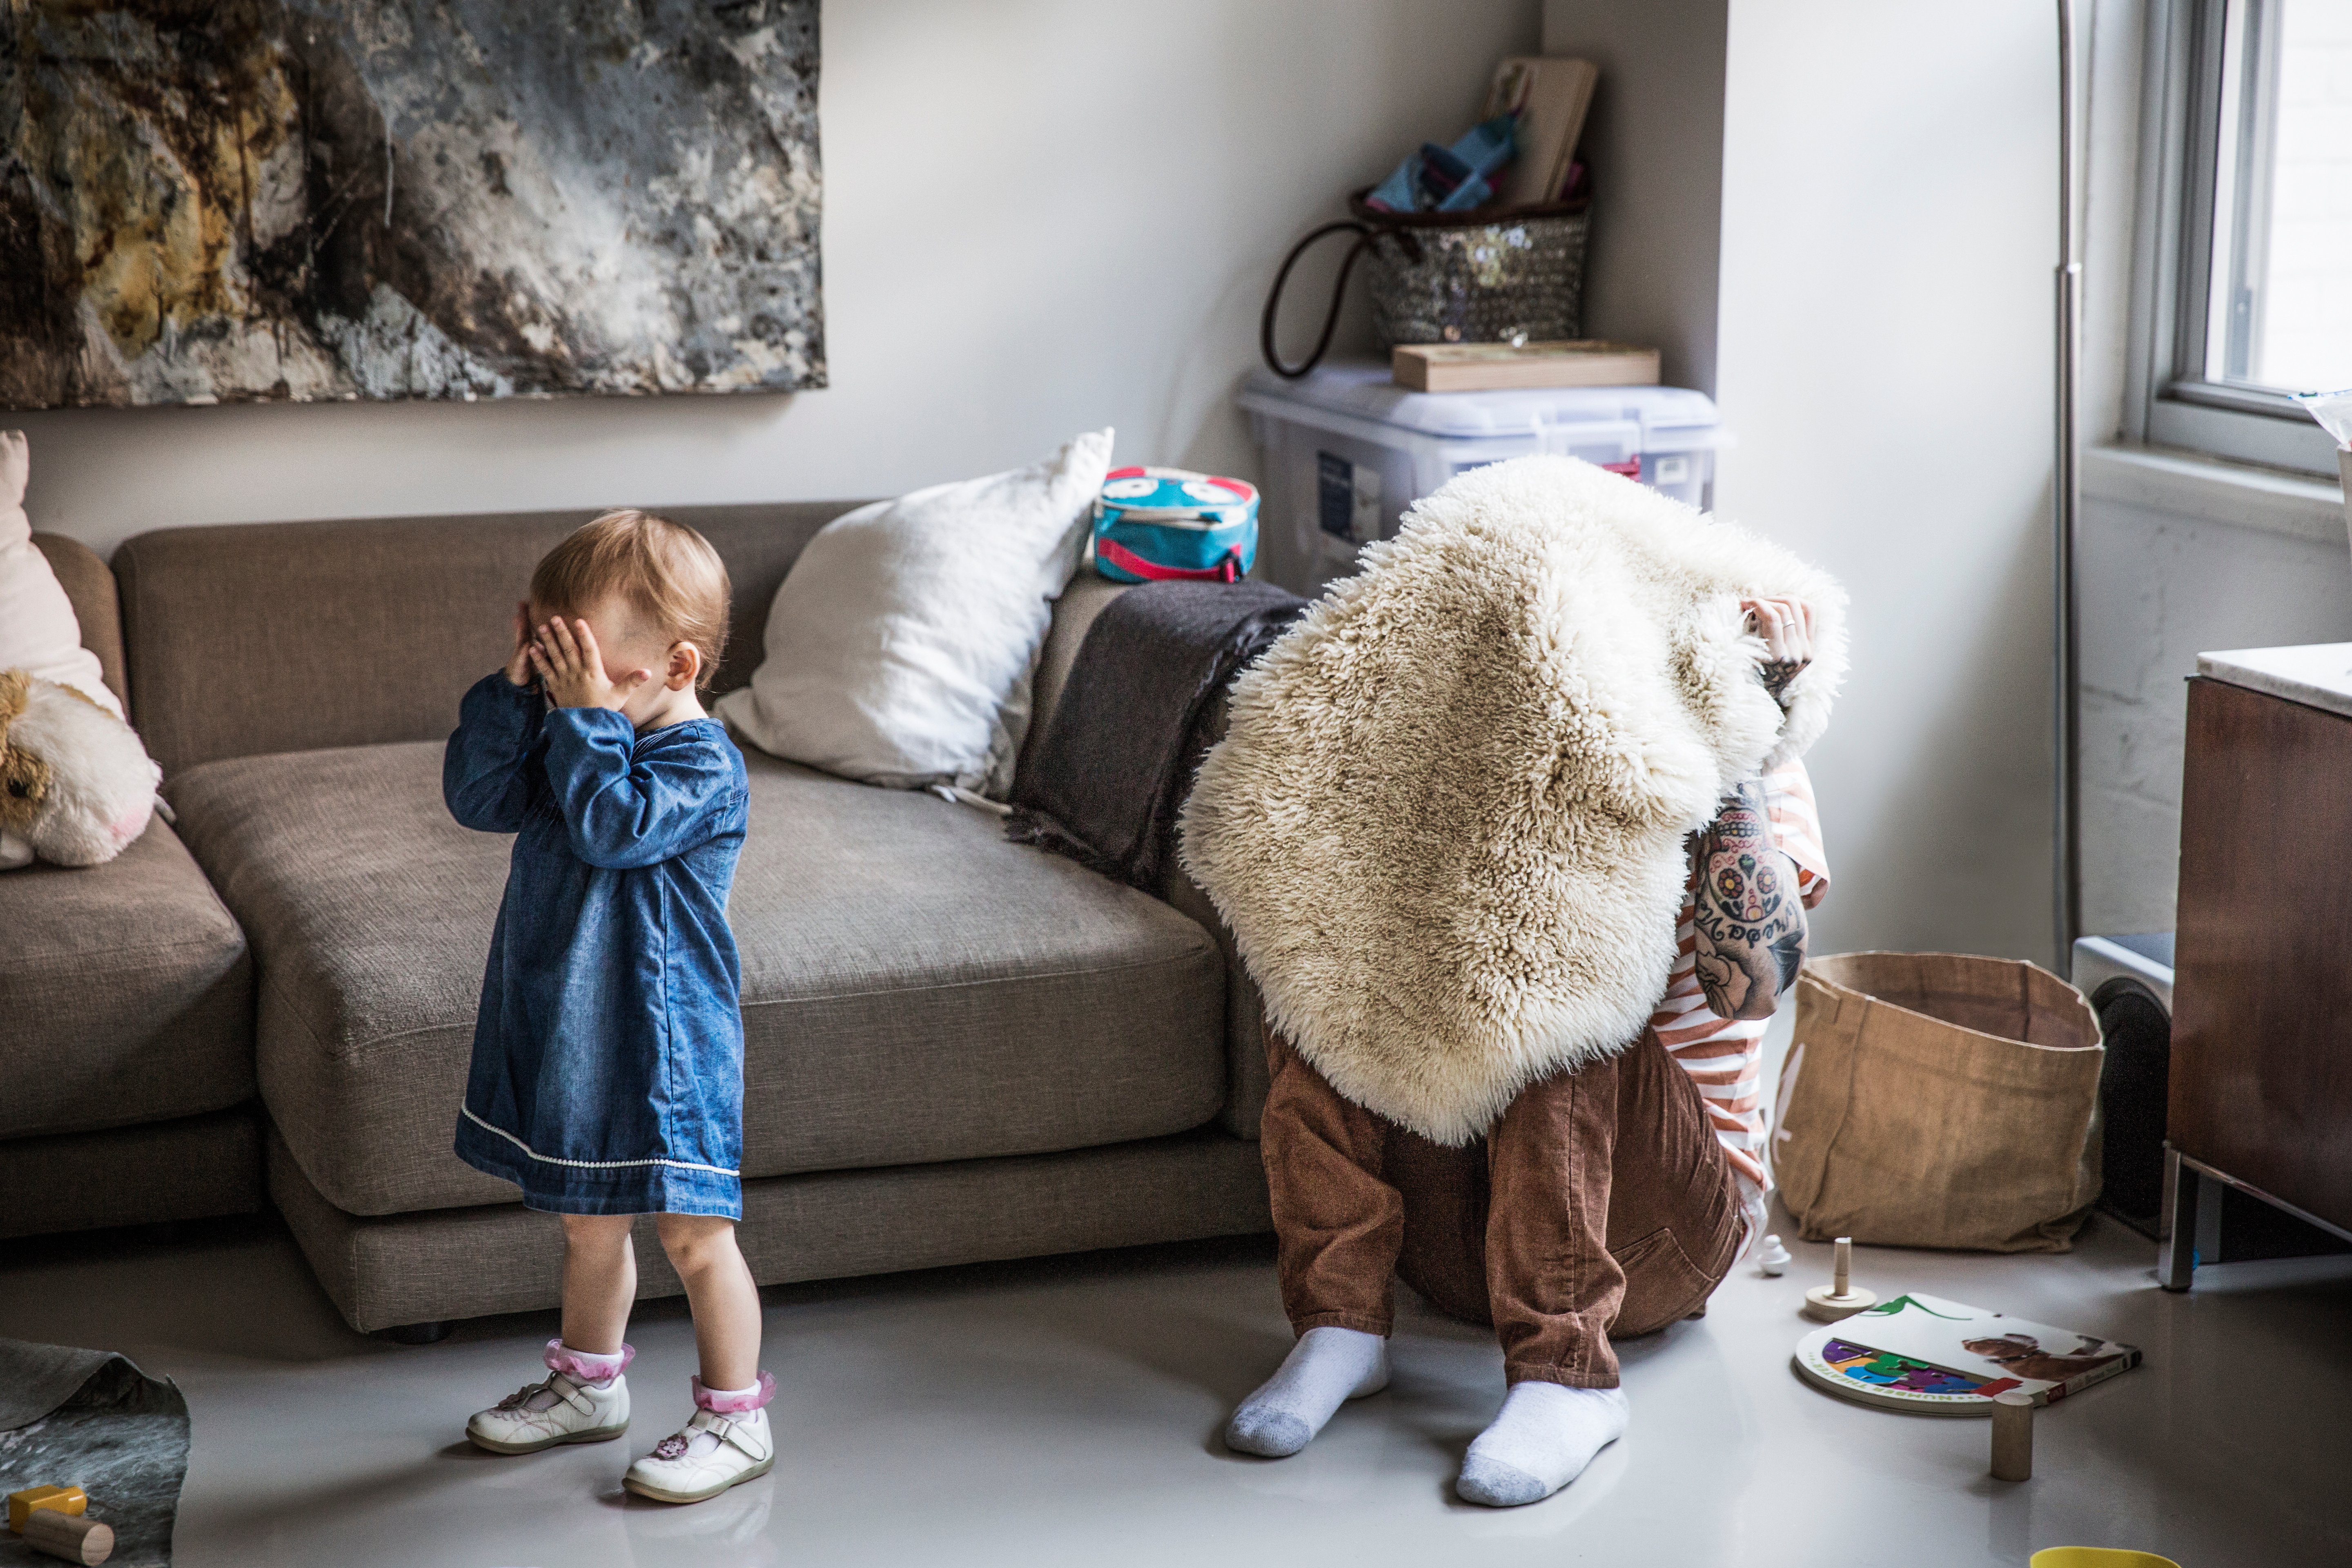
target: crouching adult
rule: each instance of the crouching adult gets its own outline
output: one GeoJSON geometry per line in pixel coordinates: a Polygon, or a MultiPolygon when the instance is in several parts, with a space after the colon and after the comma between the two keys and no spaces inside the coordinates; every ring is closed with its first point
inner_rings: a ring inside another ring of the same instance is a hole
{"type": "Polygon", "coordinates": [[[1538,458],[1465,476],[1422,505],[1405,533],[1319,605],[1234,688],[1232,731],[1203,764],[1183,821],[1185,862],[1228,921],[1265,999],[1270,1088],[1261,1129],[1285,1310],[1299,1338],[1280,1369],[1234,1412],[1224,1439],[1233,1449],[1276,1458],[1302,1450],[1345,1402],[1385,1387],[1396,1276],[1443,1311],[1495,1327],[1509,1388],[1499,1414],[1470,1447],[1455,1485],[1465,1500],[1507,1507],[1551,1496],[1626,1429],[1630,1412],[1612,1343],[1696,1315],[1762,1226],[1761,1036],[1805,955],[1807,913],[1829,885],[1803,751],[1821,731],[1844,665],[1843,596],[1834,582],[1765,542],[1585,466],[1538,458]]]}
{"type": "MultiPolygon", "coordinates": [[[[1806,949],[1806,915],[1829,888],[1812,791],[1801,763],[1790,762],[1741,784],[1692,845],[1691,871],[1670,979],[1647,1026],[1620,1052],[1522,1089],[1485,1135],[1459,1147],[1441,1144],[1347,1100],[1276,1029],[1265,1032],[1270,1085],[1260,1136],[1276,1231],[1282,1301],[1298,1341],[1279,1371],[1235,1410],[1224,1435],[1231,1448],[1276,1458],[1302,1450],[1344,1402],[1386,1387],[1394,1276],[1449,1316],[1495,1327],[1510,1389],[1500,1412],[1469,1448],[1454,1488],[1465,1500],[1498,1507],[1538,1501],[1569,1484],[1629,1423],[1612,1339],[1647,1335],[1704,1311],[1706,1301],[1761,1227],[1766,1190],[1760,1089],[1762,1038],[1779,994],[1792,983],[1806,949]]],[[[1759,673],[1778,689],[1810,660],[1801,606],[1760,605],[1773,658],[1759,673]]]]}

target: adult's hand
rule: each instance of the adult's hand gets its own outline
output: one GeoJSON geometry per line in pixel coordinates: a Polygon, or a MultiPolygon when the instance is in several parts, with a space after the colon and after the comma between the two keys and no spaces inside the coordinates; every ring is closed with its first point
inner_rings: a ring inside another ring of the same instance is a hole
{"type": "Polygon", "coordinates": [[[1743,600],[1740,606],[1747,613],[1748,626],[1765,644],[1765,658],[1759,664],[1759,677],[1776,701],[1783,700],[1787,687],[1809,666],[1814,652],[1814,617],[1810,606],[1792,598],[1743,600]]]}

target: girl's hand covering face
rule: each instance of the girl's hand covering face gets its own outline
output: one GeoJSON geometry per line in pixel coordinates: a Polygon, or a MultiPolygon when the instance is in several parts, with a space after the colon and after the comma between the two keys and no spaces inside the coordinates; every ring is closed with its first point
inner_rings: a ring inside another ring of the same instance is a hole
{"type": "Polygon", "coordinates": [[[598,646],[587,620],[555,616],[541,625],[527,652],[553,705],[565,708],[599,707],[619,711],[640,687],[652,678],[652,671],[639,668],[615,682],[608,679],[598,646]]]}
{"type": "Polygon", "coordinates": [[[514,648],[503,669],[506,679],[516,687],[527,687],[533,678],[534,668],[530,657],[533,636],[527,602],[518,602],[513,617],[514,648]]]}

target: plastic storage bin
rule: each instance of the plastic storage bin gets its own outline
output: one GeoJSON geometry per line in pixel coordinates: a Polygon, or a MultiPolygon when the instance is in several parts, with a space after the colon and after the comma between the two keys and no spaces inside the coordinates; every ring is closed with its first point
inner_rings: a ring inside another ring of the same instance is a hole
{"type": "Polygon", "coordinates": [[[1297,382],[1286,382],[1261,367],[1251,375],[1237,401],[1250,417],[1263,471],[1259,577],[1311,595],[1333,578],[1352,572],[1360,545],[1393,535],[1404,512],[1461,471],[1533,453],[1563,453],[1611,468],[1697,507],[1709,504],[1716,449],[1725,442],[1712,399],[1696,391],[1658,386],[1598,387],[1423,394],[1395,386],[1385,363],[1342,363],[1323,366],[1297,382]]]}

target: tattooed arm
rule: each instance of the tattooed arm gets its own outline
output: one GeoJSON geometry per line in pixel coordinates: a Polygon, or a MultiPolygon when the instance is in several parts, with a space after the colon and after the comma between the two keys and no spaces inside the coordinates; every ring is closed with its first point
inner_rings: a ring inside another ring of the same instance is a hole
{"type": "Polygon", "coordinates": [[[1696,973],[1711,1011],[1726,1019],[1759,1020],[1772,1016],[1779,994],[1792,983],[1804,957],[1808,928],[1795,866],[1774,841],[1762,782],[1752,776],[1736,785],[1713,823],[1696,838],[1693,854],[1696,875],[1694,907],[1696,973]]]}
{"type": "MultiPolygon", "coordinates": [[[[1771,1016],[1779,994],[1791,984],[1804,958],[1807,926],[1796,868],[1773,839],[1762,782],[1751,776],[1734,787],[1713,823],[1694,841],[1696,973],[1711,1011],[1726,1019],[1757,1020],[1771,1016]]],[[[1791,599],[1743,600],[1748,628],[1764,644],[1758,677],[1775,700],[1785,704],[1787,689],[1811,662],[1814,618],[1809,606],[1791,599]]]]}

